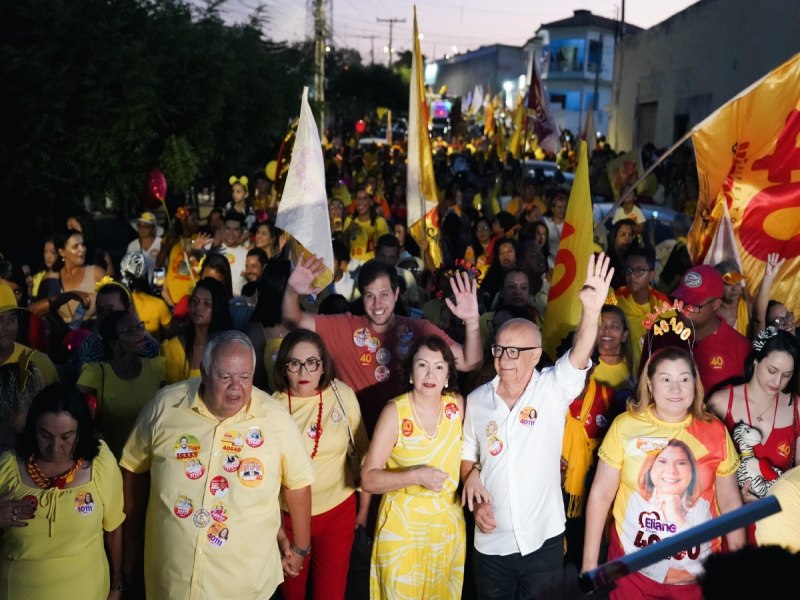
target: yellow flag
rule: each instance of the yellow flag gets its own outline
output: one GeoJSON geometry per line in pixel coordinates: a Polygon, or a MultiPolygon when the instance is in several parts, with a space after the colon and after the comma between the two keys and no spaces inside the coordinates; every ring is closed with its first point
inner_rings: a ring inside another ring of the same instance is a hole
{"type": "Polygon", "coordinates": [[[523,99],[521,95],[517,101],[513,123],[513,132],[508,149],[512,154],[513,158],[518,159],[522,158],[522,152],[524,144],[525,132],[525,117],[526,109],[523,105],[523,99]]]}
{"type": "Polygon", "coordinates": [[[424,67],[422,60],[417,26],[416,7],[414,7],[413,42],[413,51],[410,83],[407,178],[407,221],[409,231],[418,244],[426,245],[430,260],[435,267],[439,266],[442,260],[439,242],[438,203],[428,128],[427,107],[423,75],[424,67]]]}
{"type": "Polygon", "coordinates": [[[772,290],[771,297],[786,304],[788,309],[797,312],[800,308],[800,182],[800,149],[797,141],[800,137],[800,54],[798,54],[735,97],[694,128],[692,138],[697,158],[700,193],[694,224],[688,238],[689,249],[695,262],[702,262],[721,223],[721,204],[726,203],[737,244],[748,291],[755,297],[763,275],[768,253],[777,253],[787,259],[772,290]]]}
{"type": "Polygon", "coordinates": [[[593,252],[593,234],[592,211],[586,143],[581,140],[578,162],[554,267],[542,333],[544,350],[555,360],[555,350],[569,333],[577,329],[582,309],[578,294],[586,279],[589,258],[593,252]]]}

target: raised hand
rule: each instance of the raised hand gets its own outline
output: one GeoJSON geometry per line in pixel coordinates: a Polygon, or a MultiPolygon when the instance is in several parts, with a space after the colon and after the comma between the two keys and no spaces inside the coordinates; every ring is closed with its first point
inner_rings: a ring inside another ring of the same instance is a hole
{"type": "Polygon", "coordinates": [[[578,294],[585,311],[599,312],[604,304],[607,297],[614,271],[610,264],[610,260],[608,256],[601,252],[596,259],[594,255],[590,256],[587,277],[583,287],[578,294]]]}
{"type": "Polygon", "coordinates": [[[464,272],[460,272],[455,274],[450,280],[450,284],[456,302],[452,302],[448,297],[445,301],[452,314],[463,321],[475,321],[480,317],[479,313],[477,297],[477,281],[470,278],[468,274],[464,272]]]}
{"type": "Polygon", "coordinates": [[[774,281],[777,276],[780,269],[786,260],[785,258],[781,258],[779,253],[769,253],[765,264],[764,275],[763,279],[770,282],[774,281]]]}
{"type": "Polygon", "coordinates": [[[313,255],[307,261],[300,257],[287,282],[288,286],[297,293],[302,295],[307,294],[314,294],[320,291],[320,288],[315,287],[313,284],[314,279],[323,273],[325,268],[322,258],[313,255]]]}

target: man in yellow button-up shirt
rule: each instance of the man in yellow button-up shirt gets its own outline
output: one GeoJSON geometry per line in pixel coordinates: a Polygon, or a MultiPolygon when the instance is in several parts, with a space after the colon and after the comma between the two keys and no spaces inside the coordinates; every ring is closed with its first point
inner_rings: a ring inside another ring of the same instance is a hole
{"type": "Polygon", "coordinates": [[[291,548],[284,551],[283,566],[287,573],[298,573],[309,550],[312,467],[296,425],[286,411],[267,394],[251,386],[256,355],[247,337],[237,331],[219,333],[209,341],[203,358],[201,379],[193,379],[165,388],[142,410],[120,458],[125,484],[125,511],[130,521],[126,543],[126,567],[130,570],[141,548],[141,534],[144,530],[144,566],[147,597],[180,600],[235,598],[239,600],[262,600],[270,597],[282,581],[282,557],[276,539],[280,525],[279,493],[282,487],[293,525],[291,548]],[[146,506],[146,527],[142,524],[146,506]]]}

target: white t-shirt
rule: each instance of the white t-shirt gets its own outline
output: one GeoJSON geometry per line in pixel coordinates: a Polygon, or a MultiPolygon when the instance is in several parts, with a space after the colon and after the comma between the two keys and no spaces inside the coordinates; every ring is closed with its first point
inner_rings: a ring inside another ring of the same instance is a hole
{"type": "Polygon", "coordinates": [[[575,369],[568,361],[569,353],[558,360],[554,367],[535,372],[522,395],[511,409],[495,392],[500,382],[499,376],[473,391],[468,397],[463,433],[462,459],[482,464],[481,481],[492,498],[492,508],[497,524],[496,530],[487,534],[475,529],[475,548],[480,552],[489,555],[529,554],[539,549],[545,541],[564,532],[565,515],[561,489],[560,460],[566,413],[570,404],[583,388],[588,370],[575,369]]]}
{"type": "Polygon", "coordinates": [[[227,258],[231,266],[232,286],[234,296],[239,296],[243,287],[247,282],[243,274],[245,266],[248,249],[243,246],[229,247],[223,244],[219,248],[218,252],[227,258]]]}

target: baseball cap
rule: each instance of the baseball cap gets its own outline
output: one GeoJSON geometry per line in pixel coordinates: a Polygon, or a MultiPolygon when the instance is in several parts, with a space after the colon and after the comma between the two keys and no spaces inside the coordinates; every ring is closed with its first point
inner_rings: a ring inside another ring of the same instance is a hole
{"type": "Polygon", "coordinates": [[[154,213],[147,211],[141,214],[139,218],[131,221],[130,223],[132,228],[136,230],[139,223],[143,223],[152,226],[156,228],[156,236],[162,236],[164,232],[163,228],[158,225],[157,219],[154,213]]]}
{"type": "Polygon", "coordinates": [[[699,265],[693,267],[686,272],[681,279],[680,285],[672,292],[672,296],[692,305],[698,305],[712,298],[721,298],[724,293],[724,287],[722,275],[713,267],[709,265],[699,265]]]}
{"type": "Polygon", "coordinates": [[[26,310],[28,309],[19,307],[13,289],[5,283],[0,283],[0,313],[4,313],[10,310],[26,310]]]}

